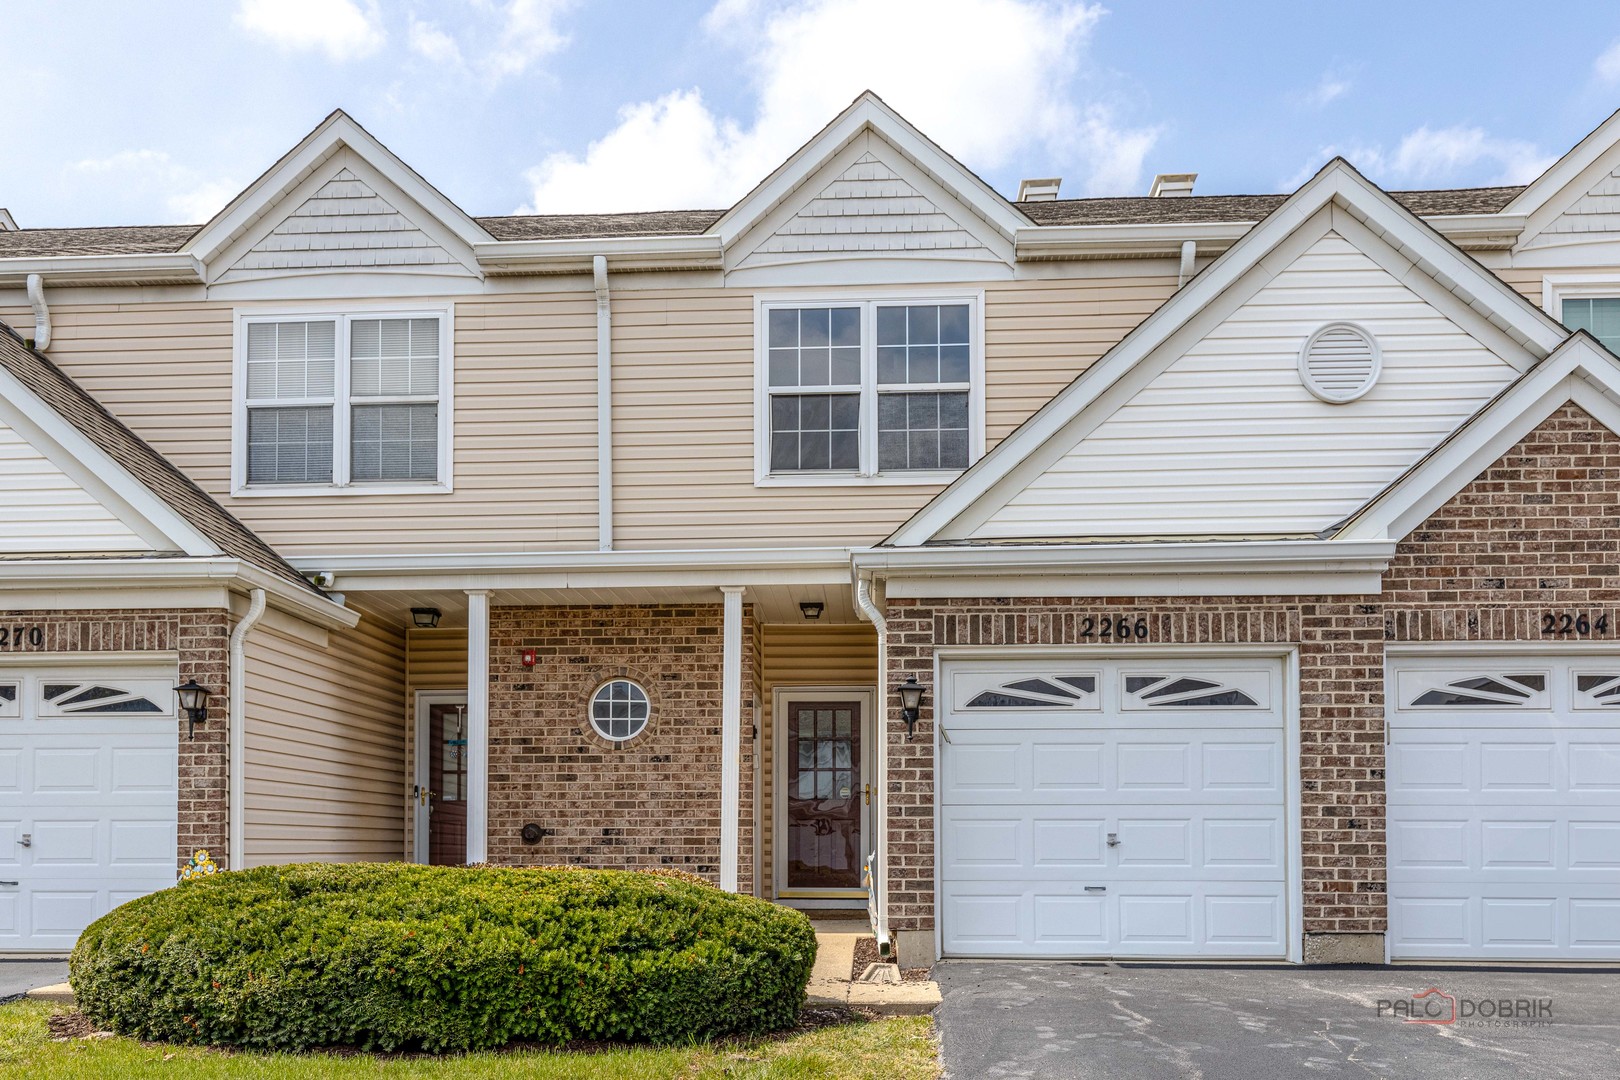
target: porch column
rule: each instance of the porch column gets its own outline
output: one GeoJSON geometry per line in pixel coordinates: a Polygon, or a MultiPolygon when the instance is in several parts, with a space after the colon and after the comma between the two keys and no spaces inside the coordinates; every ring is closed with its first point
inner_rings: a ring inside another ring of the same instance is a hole
{"type": "Polygon", "coordinates": [[[470,865],[487,861],[488,828],[489,730],[489,592],[484,590],[468,590],[468,640],[466,736],[467,740],[466,859],[470,865]]]}
{"type": "Polygon", "coordinates": [[[739,842],[741,722],[743,586],[721,586],[723,598],[722,744],[720,850],[720,887],[726,891],[737,892],[739,873],[739,842]]]}

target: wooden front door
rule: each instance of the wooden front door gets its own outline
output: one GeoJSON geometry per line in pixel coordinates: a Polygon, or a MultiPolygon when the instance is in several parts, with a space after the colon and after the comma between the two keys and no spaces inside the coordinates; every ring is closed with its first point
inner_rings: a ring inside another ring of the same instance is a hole
{"type": "Polygon", "coordinates": [[[862,703],[858,700],[789,701],[785,737],[786,887],[791,890],[859,889],[862,885],[863,825],[866,791],[862,776],[862,703]]]}
{"type": "Polygon", "coordinates": [[[428,780],[426,800],[428,814],[428,862],[433,865],[464,865],[466,861],[467,821],[466,800],[467,778],[467,749],[466,706],[460,703],[434,703],[428,708],[427,727],[428,780]]]}

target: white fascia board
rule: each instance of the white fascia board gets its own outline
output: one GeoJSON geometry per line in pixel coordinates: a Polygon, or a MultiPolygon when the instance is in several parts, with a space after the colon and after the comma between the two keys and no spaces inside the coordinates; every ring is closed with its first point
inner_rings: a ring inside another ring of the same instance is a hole
{"type": "Polygon", "coordinates": [[[859,97],[720,218],[710,230],[727,247],[788,198],[829,159],[868,128],[895,147],[1008,240],[1012,240],[1018,229],[1031,225],[1029,219],[990,186],[957,161],[869,90],[859,97]]]}
{"type": "Polygon", "coordinates": [[[1505,206],[1502,213],[1531,216],[1620,141],[1620,109],[1608,117],[1564,155],[1555,162],[1505,206]]]}
{"type": "Polygon", "coordinates": [[[623,271],[675,269],[719,269],[722,265],[722,244],[717,236],[707,234],[674,236],[628,236],[484,242],[473,246],[475,258],[488,275],[590,273],[594,256],[601,255],[607,258],[609,271],[623,271]]]}
{"type": "Polygon", "coordinates": [[[481,226],[383,145],[342,110],[336,110],[199,230],[182,249],[205,264],[278,204],[283,196],[346,145],[469,246],[493,240],[481,226]]]}
{"type": "Polygon", "coordinates": [[[30,274],[40,274],[47,286],[58,287],[78,285],[131,283],[142,284],[188,284],[202,281],[201,265],[192,255],[185,253],[147,253],[40,257],[0,259],[0,286],[21,286],[30,274]]]}
{"type": "Polygon", "coordinates": [[[95,589],[102,591],[105,606],[118,606],[117,593],[127,589],[194,588],[235,584],[242,587],[265,589],[274,606],[331,629],[356,626],[361,615],[303,586],[238,559],[222,557],[39,559],[0,560],[0,605],[10,590],[95,589]]]}
{"type": "Polygon", "coordinates": [[[1076,596],[1195,595],[1364,594],[1379,592],[1381,577],[1396,549],[1393,541],[1285,540],[1184,543],[989,545],[899,549],[881,548],[858,552],[851,559],[857,576],[884,580],[888,596],[1072,595],[1076,596]]]}
{"type": "Polygon", "coordinates": [[[1202,252],[1208,254],[1234,243],[1254,227],[1254,222],[1237,221],[1233,222],[1112,224],[1108,225],[1025,226],[1018,229],[1015,236],[1016,255],[1021,260],[1080,258],[1100,258],[1112,256],[1140,257],[1159,255],[1179,255],[1183,243],[1190,240],[1199,244],[1202,252]]]}
{"type": "Polygon", "coordinates": [[[290,560],[299,571],[332,573],[338,580],[335,589],[348,592],[424,589],[602,588],[647,585],[689,585],[848,584],[850,548],[809,548],[805,549],[707,549],[664,551],[573,551],[542,553],[458,553],[415,555],[305,555],[290,560]]]}
{"type": "Polygon", "coordinates": [[[1525,214],[1488,213],[1425,216],[1421,219],[1461,248],[1474,250],[1499,249],[1510,248],[1523,231],[1526,221],[1525,214]]]}
{"type": "Polygon", "coordinates": [[[1379,539],[1400,540],[1409,534],[1562,405],[1573,401],[1615,432],[1620,432],[1620,362],[1582,332],[1570,336],[1566,346],[1504,390],[1451,436],[1348,520],[1335,536],[1336,540],[1365,542],[1379,539]]]}
{"type": "Polygon", "coordinates": [[[1298,228],[1327,207],[1348,214],[1540,358],[1548,355],[1569,332],[1490,271],[1442,238],[1341,159],[1335,159],[1149,316],[1086,371],[891,535],[886,544],[912,546],[930,542],[1021,464],[1181,328],[1252,270],[1266,265],[1298,228]]]}

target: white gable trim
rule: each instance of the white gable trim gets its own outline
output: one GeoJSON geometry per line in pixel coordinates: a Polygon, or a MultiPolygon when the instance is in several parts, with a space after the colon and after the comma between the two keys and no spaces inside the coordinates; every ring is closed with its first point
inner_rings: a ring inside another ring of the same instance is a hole
{"type": "Polygon", "coordinates": [[[1583,331],[1571,335],[1563,347],[1496,397],[1462,427],[1360,511],[1346,521],[1334,540],[1399,540],[1405,537],[1564,404],[1574,402],[1610,429],[1620,434],[1620,362],[1583,331]]]}
{"type": "Polygon", "coordinates": [[[1559,196],[1610,155],[1620,141],[1620,109],[1608,117],[1511,200],[1501,213],[1505,215],[1524,215],[1527,219],[1524,237],[1533,236],[1556,213],[1544,216],[1549,207],[1559,196]]]}
{"type": "Polygon", "coordinates": [[[1395,275],[1454,318],[1467,314],[1466,325],[1480,327],[1481,339],[1522,369],[1548,354],[1567,336],[1567,331],[1506,283],[1444,239],[1340,159],[1334,160],[1285,202],[968,471],[897,530],[885,543],[897,546],[920,545],[965,531],[960,526],[986,504],[985,516],[1082,435],[1090,412],[1098,423],[1157,374],[1141,362],[1163,346],[1183,346],[1207,333],[1228,312],[1227,292],[1249,296],[1331,228],[1356,233],[1355,243],[1398,254],[1405,269],[1395,275]]]}
{"type": "Polygon", "coordinates": [[[41,452],[51,463],[100,502],[155,552],[181,552],[189,556],[210,556],[220,554],[219,548],[103,450],[7,371],[0,369],[0,419],[41,452]]]}
{"type": "Polygon", "coordinates": [[[492,241],[492,237],[468,215],[425,180],[340,109],[327,118],[197,232],[181,250],[210,265],[222,251],[269,214],[344,147],[382,176],[425,216],[416,223],[425,228],[426,218],[434,219],[469,252],[474,244],[492,241]]]}
{"type": "Polygon", "coordinates": [[[876,133],[997,232],[1010,245],[1018,229],[1031,223],[1003,197],[945,152],[869,90],[862,95],[743,198],[710,229],[727,249],[819,174],[824,165],[868,129],[876,133]]]}

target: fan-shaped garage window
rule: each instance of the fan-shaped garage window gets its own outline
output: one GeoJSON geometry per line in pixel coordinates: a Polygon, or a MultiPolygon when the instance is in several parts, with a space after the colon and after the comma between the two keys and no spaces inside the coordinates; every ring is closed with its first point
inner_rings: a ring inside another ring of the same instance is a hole
{"type": "Polygon", "coordinates": [[[604,738],[617,742],[625,741],[639,734],[647,725],[650,714],[650,703],[646,693],[640,685],[628,679],[615,679],[604,684],[593,694],[590,706],[590,720],[595,731],[604,738]]]}
{"type": "Polygon", "coordinates": [[[159,690],[146,684],[116,686],[97,683],[71,682],[46,682],[41,688],[44,711],[54,715],[103,714],[162,714],[168,711],[156,700],[167,688],[159,690]]]}
{"type": "Polygon", "coordinates": [[[1088,707],[1094,702],[1097,688],[1097,676],[1091,674],[1081,675],[1057,674],[1051,675],[1035,674],[997,682],[970,696],[964,705],[968,709],[1066,709],[1088,707]]]}
{"type": "Polygon", "coordinates": [[[1364,329],[1351,323],[1336,322],[1325,325],[1310,335],[1302,348],[1299,359],[1300,376],[1306,388],[1319,399],[1334,404],[1348,403],[1366,394],[1377,380],[1381,366],[1381,355],[1376,339],[1364,329]]]}
{"type": "Polygon", "coordinates": [[[1442,685],[1428,689],[1409,700],[1409,707],[1496,707],[1513,708],[1534,707],[1546,689],[1546,676],[1542,674],[1492,674],[1466,676],[1449,680],[1442,685]]]}

